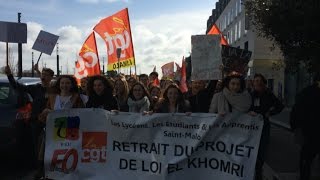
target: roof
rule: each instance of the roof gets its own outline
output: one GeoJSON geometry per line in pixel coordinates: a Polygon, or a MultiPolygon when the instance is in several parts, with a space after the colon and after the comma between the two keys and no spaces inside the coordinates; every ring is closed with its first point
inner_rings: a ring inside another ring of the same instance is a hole
{"type": "MultiPolygon", "coordinates": [[[[20,83],[24,85],[32,85],[36,84],[41,83],[41,79],[38,77],[24,77],[20,78],[16,77],[14,78],[20,83]]],[[[7,77],[6,76],[4,77],[0,77],[0,83],[7,83],[9,82],[7,77]]]]}

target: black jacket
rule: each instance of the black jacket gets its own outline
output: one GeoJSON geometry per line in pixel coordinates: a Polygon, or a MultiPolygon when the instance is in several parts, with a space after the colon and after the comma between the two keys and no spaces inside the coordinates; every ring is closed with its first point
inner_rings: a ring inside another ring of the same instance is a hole
{"type": "Polygon", "coordinates": [[[195,95],[191,95],[188,99],[190,103],[191,107],[191,112],[196,113],[208,113],[211,102],[211,100],[213,96],[217,82],[218,81],[212,80],[212,82],[211,80],[206,88],[198,92],[199,93],[195,95]]]}
{"type": "Polygon", "coordinates": [[[319,109],[320,95],[320,88],[315,85],[313,85],[304,89],[298,94],[296,98],[296,102],[292,109],[290,116],[290,124],[292,129],[294,129],[301,128],[303,133],[305,136],[314,137],[319,137],[320,135],[319,126],[320,128],[320,116],[319,112],[320,108],[319,109]]]}
{"type": "MultiPolygon", "coordinates": [[[[169,104],[168,102],[164,100],[160,100],[155,106],[154,111],[157,113],[169,113],[169,104]]],[[[183,113],[190,112],[190,105],[189,101],[185,100],[182,102],[178,103],[176,109],[176,113],[183,113]]]]}
{"type": "Polygon", "coordinates": [[[27,86],[22,85],[15,81],[14,77],[12,75],[8,75],[8,79],[11,86],[15,89],[21,92],[25,92],[30,94],[33,99],[32,106],[31,120],[34,121],[38,119],[38,115],[45,109],[47,101],[46,93],[47,89],[40,84],[33,85],[27,86]]]}
{"type": "Polygon", "coordinates": [[[100,96],[96,94],[89,96],[89,99],[86,105],[87,108],[102,108],[106,110],[114,110],[118,109],[117,102],[116,98],[111,95],[105,95],[105,94],[100,96]]]}
{"type": "Polygon", "coordinates": [[[284,106],[280,101],[273,93],[271,90],[267,89],[265,92],[261,93],[261,94],[255,91],[254,90],[251,94],[252,98],[252,104],[250,110],[260,114],[263,115],[264,119],[266,119],[266,115],[268,112],[271,116],[279,113],[283,110],[284,106]]]}

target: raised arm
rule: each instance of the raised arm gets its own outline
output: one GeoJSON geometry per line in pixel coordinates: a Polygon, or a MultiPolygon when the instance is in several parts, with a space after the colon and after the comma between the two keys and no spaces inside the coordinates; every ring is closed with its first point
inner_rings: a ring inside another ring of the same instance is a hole
{"type": "Polygon", "coordinates": [[[29,89],[28,87],[21,84],[20,84],[16,81],[15,80],[12,74],[11,70],[9,66],[6,66],[5,68],[5,72],[8,78],[10,84],[13,88],[19,90],[19,91],[28,92],[29,94],[29,89]]]}

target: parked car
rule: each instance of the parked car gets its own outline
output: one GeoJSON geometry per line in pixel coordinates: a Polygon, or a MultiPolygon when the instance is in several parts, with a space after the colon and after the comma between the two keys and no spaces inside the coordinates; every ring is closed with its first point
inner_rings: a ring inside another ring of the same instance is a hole
{"type": "MultiPolygon", "coordinates": [[[[7,77],[0,77],[0,156],[1,160],[0,164],[7,166],[8,161],[13,162],[17,160],[22,162],[23,158],[28,158],[28,153],[34,151],[31,141],[31,130],[30,125],[28,121],[28,113],[20,113],[28,108],[32,108],[31,105],[32,99],[30,95],[26,93],[13,89],[10,85],[7,77]]],[[[28,86],[37,84],[41,82],[40,78],[34,78],[24,77],[22,78],[16,78],[16,81],[23,85],[28,86]]]]}

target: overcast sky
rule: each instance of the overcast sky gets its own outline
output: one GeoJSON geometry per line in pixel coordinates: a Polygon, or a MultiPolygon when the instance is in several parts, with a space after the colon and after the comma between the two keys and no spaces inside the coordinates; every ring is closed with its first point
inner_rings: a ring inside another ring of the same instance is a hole
{"type": "MultiPolygon", "coordinates": [[[[0,0],[0,21],[6,21],[17,22],[17,12],[22,12],[22,22],[27,23],[28,27],[28,43],[23,45],[23,70],[31,69],[31,53],[33,44],[40,30],[48,31],[59,36],[60,65],[64,74],[68,73],[73,75],[74,69],[74,62],[79,51],[88,35],[92,32],[92,28],[102,19],[113,14],[122,9],[128,7],[131,24],[135,55],[137,66],[137,73],[150,73],[156,64],[158,72],[161,66],[167,62],[174,61],[181,65],[182,56],[188,56],[191,50],[191,35],[201,34],[205,34],[207,20],[215,6],[216,0],[202,0],[198,1],[194,0],[9,0],[0,0]]],[[[55,49],[51,56],[43,54],[39,64],[42,68],[42,63],[56,71],[56,53],[55,49]]],[[[100,62],[102,66],[102,57],[106,55],[106,48],[104,43],[100,36],[96,36],[100,58],[100,62]]],[[[0,66],[5,65],[5,43],[0,42],[0,66]]],[[[11,44],[16,62],[18,57],[16,48],[17,44],[11,44]]],[[[34,51],[35,61],[41,53],[34,51]]]]}

